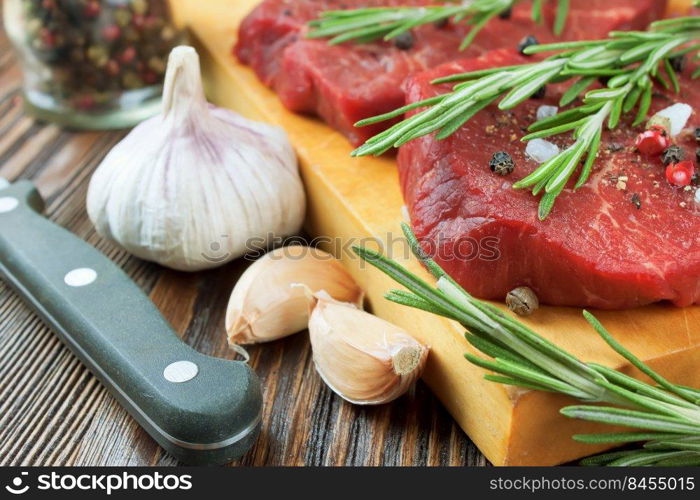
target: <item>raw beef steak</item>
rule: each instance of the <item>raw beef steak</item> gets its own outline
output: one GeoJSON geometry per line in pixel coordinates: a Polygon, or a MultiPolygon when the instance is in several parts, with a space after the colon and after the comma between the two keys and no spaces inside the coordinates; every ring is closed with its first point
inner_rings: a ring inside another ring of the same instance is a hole
{"type": "MultiPolygon", "coordinates": [[[[533,35],[541,42],[554,41],[551,29],[554,2],[548,2],[547,21],[541,26],[530,20],[530,1],[516,5],[509,20],[493,19],[465,53],[457,50],[465,34],[465,26],[424,26],[413,30],[414,42],[412,49],[400,50],[391,43],[328,45],[326,41],[305,39],[306,24],[324,11],[348,8],[402,5],[432,5],[444,2],[425,0],[264,0],[241,24],[238,42],[234,50],[239,59],[253,68],[263,82],[277,92],[285,106],[292,111],[316,114],[347,137],[356,146],[387,127],[387,123],[359,129],[352,125],[359,120],[389,111],[402,105],[404,98],[401,86],[407,76],[455,59],[479,55],[486,50],[505,47],[515,47],[524,36],[533,35]]],[[[563,39],[601,38],[614,29],[643,28],[651,21],[662,16],[666,2],[657,0],[573,0],[563,39]]]]}
{"type": "MultiPolygon", "coordinates": [[[[640,156],[635,150],[633,141],[642,128],[633,129],[628,123],[604,135],[600,154],[588,183],[575,193],[568,186],[545,221],[538,220],[538,199],[527,190],[513,190],[511,185],[533,171],[537,164],[525,155],[525,145],[519,141],[525,128],[534,121],[538,107],[544,104],[557,105],[561,89],[548,87],[545,100],[530,99],[511,112],[503,112],[494,107],[483,110],[451,137],[440,142],[429,136],[412,141],[401,148],[398,156],[401,184],[415,232],[440,265],[470,292],[481,298],[502,300],[511,289],[524,285],[532,287],[542,302],[555,305],[586,306],[609,309],[628,308],[667,299],[680,307],[700,302],[700,206],[694,200],[696,187],[678,188],[667,183],[661,159],[640,156]],[[507,151],[515,161],[515,170],[508,176],[498,176],[489,169],[489,161],[496,151],[507,151]],[[478,256],[469,249],[474,243],[483,250],[478,256]]],[[[448,90],[448,86],[436,87],[429,82],[447,74],[520,63],[523,58],[511,51],[500,50],[469,60],[454,62],[412,77],[407,83],[408,102],[414,102],[448,90]]],[[[685,75],[680,95],[658,92],[654,98],[652,113],[675,102],[685,102],[700,110],[700,86],[685,75]]],[[[700,125],[700,117],[694,112],[685,130],[676,139],[694,161],[697,148],[693,128],[700,125]]],[[[556,140],[561,148],[571,142],[570,134],[564,134],[556,140]]]]}

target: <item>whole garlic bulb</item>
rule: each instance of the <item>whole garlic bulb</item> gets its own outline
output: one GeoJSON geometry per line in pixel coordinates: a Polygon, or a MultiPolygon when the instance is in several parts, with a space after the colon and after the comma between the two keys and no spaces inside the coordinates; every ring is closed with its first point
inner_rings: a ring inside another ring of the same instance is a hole
{"type": "Polygon", "coordinates": [[[271,251],[253,263],[243,274],[235,285],[227,308],[226,323],[229,345],[269,342],[296,333],[307,328],[309,317],[309,299],[304,288],[295,285],[303,285],[312,291],[323,290],[339,301],[349,302],[361,307],[364,293],[341,263],[330,254],[317,248],[293,245],[271,251]]]}
{"type": "Polygon", "coordinates": [[[294,152],[285,134],[281,129],[246,119],[231,111],[209,105],[203,94],[198,55],[192,47],[180,46],[171,51],[165,79],[162,113],[138,125],[108,154],[92,177],[87,198],[88,213],[99,234],[113,241],[134,255],[179,270],[193,271],[219,266],[245,253],[247,242],[255,237],[257,246],[263,245],[273,237],[281,237],[296,233],[301,227],[305,211],[305,198],[294,152]]]}
{"type": "Polygon", "coordinates": [[[425,365],[429,349],[397,326],[348,304],[336,301],[323,291],[313,295],[312,311],[309,323],[309,330],[314,362],[319,375],[332,390],[346,400],[354,404],[371,405],[387,403],[403,395],[419,377],[425,365]]]}

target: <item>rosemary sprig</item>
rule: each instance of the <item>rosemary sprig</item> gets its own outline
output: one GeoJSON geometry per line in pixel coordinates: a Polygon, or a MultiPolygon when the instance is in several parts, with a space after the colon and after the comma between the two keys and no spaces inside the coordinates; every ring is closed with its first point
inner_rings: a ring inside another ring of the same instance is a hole
{"type": "Polygon", "coordinates": [[[530,188],[535,196],[543,192],[539,210],[540,219],[546,219],[555,202],[585,158],[574,189],[581,187],[588,179],[599,148],[604,128],[615,129],[623,116],[636,108],[635,126],[644,121],[649,110],[654,84],[671,85],[678,91],[678,78],[670,60],[700,50],[700,17],[696,16],[654,22],[648,31],[611,32],[608,39],[529,46],[525,53],[557,52],[552,56],[538,62],[453,75],[433,82],[438,83],[457,82],[451,92],[403,107],[389,113],[361,121],[356,126],[369,125],[398,117],[409,111],[424,108],[419,112],[372,138],[353,152],[353,156],[378,155],[422,136],[435,133],[438,140],[451,135],[482,109],[497,102],[500,110],[512,109],[531,97],[545,84],[575,80],[561,99],[560,106],[569,106],[585,91],[582,104],[531,125],[524,141],[572,132],[574,143],[541,165],[529,175],[513,185],[515,189],[530,188]],[[588,90],[600,78],[608,78],[606,87],[588,90]],[[663,75],[667,75],[671,83],[667,82],[663,75]]]}
{"type": "MultiPolygon", "coordinates": [[[[519,0],[471,0],[453,4],[418,7],[394,7],[364,8],[323,12],[319,18],[308,23],[311,29],[307,35],[308,38],[330,38],[329,43],[334,45],[350,41],[361,42],[369,42],[381,39],[387,41],[397,37],[420,25],[435,23],[452,19],[454,23],[463,22],[471,27],[460,47],[461,51],[468,47],[484,26],[495,17],[507,13],[519,0]]],[[[554,28],[555,34],[560,34],[564,27],[569,8],[569,0],[558,0],[558,5],[554,28]]],[[[537,21],[541,21],[544,0],[538,0],[533,3],[532,16],[537,21]]]]}
{"type": "Polygon", "coordinates": [[[477,350],[486,355],[487,359],[467,353],[467,360],[492,372],[484,378],[499,383],[568,395],[585,403],[597,402],[615,406],[568,406],[560,412],[568,417],[639,429],[627,432],[573,436],[576,440],[588,443],[626,443],[647,441],[642,448],[602,455],[582,462],[589,465],[700,465],[700,390],[676,385],[659,375],[619,344],[593,315],[584,310],[585,318],[608,345],[652,379],[658,385],[651,385],[604,366],[583,362],[539,335],[523,324],[494,306],[473,297],[444,272],[423,250],[409,227],[403,223],[402,228],[414,253],[437,280],[437,287],[432,286],[397,263],[372,250],[362,247],[352,248],[357,255],[389,276],[408,290],[391,290],[385,297],[396,303],[423,310],[458,321],[467,329],[466,340],[477,350]]]}

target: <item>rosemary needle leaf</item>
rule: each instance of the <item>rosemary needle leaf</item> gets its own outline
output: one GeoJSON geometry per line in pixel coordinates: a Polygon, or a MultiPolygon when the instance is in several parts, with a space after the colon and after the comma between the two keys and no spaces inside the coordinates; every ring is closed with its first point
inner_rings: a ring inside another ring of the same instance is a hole
{"type": "Polygon", "coordinates": [[[602,130],[598,130],[593,140],[589,149],[585,163],[578,180],[574,186],[574,190],[581,188],[587,181],[590,175],[598,153],[602,136],[602,130]]]}
{"type": "Polygon", "coordinates": [[[596,77],[590,76],[588,77],[583,77],[569,87],[565,93],[563,94],[559,104],[562,107],[567,106],[573,102],[579,95],[589,87],[596,81],[596,77]]]}
{"type": "Polygon", "coordinates": [[[681,397],[696,405],[698,398],[689,398],[685,392],[679,391],[677,386],[673,384],[654,371],[619,343],[614,338],[605,328],[596,317],[592,315],[589,311],[585,310],[583,312],[584,317],[609,346],[643,373],[648,376],[658,384],[668,391],[681,397]]]}
{"type": "Polygon", "coordinates": [[[671,87],[668,81],[662,75],[657,72],[653,72],[652,76],[656,82],[662,86],[665,90],[669,90],[672,88],[671,87]]]}
{"type": "Polygon", "coordinates": [[[545,178],[540,181],[540,182],[536,183],[531,192],[532,192],[533,196],[536,196],[542,192],[542,191],[545,187],[548,181],[549,180],[545,178]]]}
{"type": "Polygon", "coordinates": [[[545,191],[547,194],[554,193],[560,193],[564,188],[569,179],[578,166],[581,159],[585,153],[587,148],[587,141],[577,141],[571,148],[571,153],[566,161],[563,161],[555,175],[552,176],[545,187],[545,191]]]}
{"type": "Polygon", "coordinates": [[[584,118],[589,114],[600,109],[601,104],[595,104],[591,105],[588,105],[576,107],[559,113],[557,115],[534,122],[527,130],[533,132],[553,127],[563,123],[566,123],[584,118]]]}
{"type": "Polygon", "coordinates": [[[565,26],[566,20],[569,10],[569,0],[559,0],[554,25],[554,32],[557,36],[561,35],[565,26]]]}
{"type": "Polygon", "coordinates": [[[693,24],[700,27],[700,19],[696,16],[687,16],[685,17],[679,17],[660,20],[652,22],[650,26],[651,30],[659,30],[676,26],[687,26],[693,24]]]}
{"type": "Polygon", "coordinates": [[[427,312],[444,316],[449,315],[449,313],[425,300],[420,297],[408,292],[401,290],[392,290],[385,295],[386,299],[401,305],[423,310],[427,312]]]}
{"type": "Polygon", "coordinates": [[[614,101],[608,120],[608,128],[612,130],[618,126],[622,112],[624,101],[624,97],[620,97],[614,101]]]}
{"type": "Polygon", "coordinates": [[[529,141],[538,138],[544,138],[560,134],[567,131],[576,129],[582,125],[585,122],[586,118],[582,118],[582,119],[566,123],[546,129],[533,132],[521,138],[521,141],[529,141]]]}
{"type": "Polygon", "coordinates": [[[483,15],[479,17],[472,19],[474,26],[468,33],[460,45],[459,49],[462,51],[469,47],[478,34],[492,17],[494,17],[499,13],[495,12],[491,15],[483,15]]]}
{"type": "Polygon", "coordinates": [[[607,87],[609,88],[598,89],[590,91],[585,95],[584,100],[585,103],[592,103],[605,102],[622,97],[626,94],[626,88],[611,88],[607,87]]]}
{"type": "Polygon", "coordinates": [[[524,65],[513,65],[509,66],[503,66],[481,70],[464,73],[460,73],[439,78],[432,81],[431,83],[435,85],[447,83],[467,81],[468,80],[474,80],[482,77],[491,75],[495,73],[506,72],[516,69],[522,69],[524,65]]]}
{"type": "Polygon", "coordinates": [[[700,452],[700,442],[692,442],[674,441],[670,439],[666,441],[660,440],[655,442],[647,443],[644,447],[651,450],[679,450],[700,452]]]}
{"type": "Polygon", "coordinates": [[[631,48],[619,56],[619,62],[622,64],[628,64],[645,59],[648,55],[658,44],[657,40],[653,40],[646,43],[641,44],[631,48]]]}
{"type": "Polygon", "coordinates": [[[522,380],[518,380],[513,378],[499,375],[494,375],[488,374],[484,376],[484,379],[493,382],[499,383],[504,385],[508,385],[522,388],[530,390],[533,390],[545,392],[556,392],[549,388],[532,383],[529,383],[522,380]]]}
{"type": "Polygon", "coordinates": [[[538,53],[576,49],[584,49],[601,45],[604,45],[610,42],[610,40],[585,40],[583,41],[560,42],[556,43],[532,45],[524,49],[524,53],[527,55],[533,55],[538,53]]]}
{"type": "Polygon", "coordinates": [[[634,89],[627,96],[624,101],[622,112],[627,113],[631,111],[638,103],[644,89],[642,86],[636,85],[634,89]]]}
{"type": "Polygon", "coordinates": [[[692,452],[636,452],[619,458],[607,464],[609,466],[640,466],[660,464],[662,462],[666,460],[677,459],[686,459],[694,456],[692,452]]]}
{"type": "Polygon", "coordinates": [[[641,97],[639,105],[637,114],[633,123],[633,126],[637,126],[641,124],[645,120],[651,105],[653,88],[653,87],[650,81],[645,87],[641,97]]]}
{"type": "Polygon", "coordinates": [[[531,13],[533,21],[537,23],[541,23],[543,18],[543,0],[533,0],[532,10],[531,13]]]}
{"type": "Polygon", "coordinates": [[[623,432],[619,433],[581,434],[572,436],[573,439],[578,442],[590,444],[617,443],[627,443],[656,440],[673,439],[677,438],[679,434],[669,433],[632,432],[623,432]]]}
{"type": "Polygon", "coordinates": [[[572,406],[563,408],[560,412],[567,417],[615,425],[665,432],[684,434],[700,434],[700,423],[694,425],[672,417],[661,415],[651,412],[645,412],[608,407],[592,406],[572,406]]]}
{"type": "Polygon", "coordinates": [[[538,217],[540,221],[544,221],[548,217],[552,210],[556,201],[557,196],[561,193],[554,192],[550,192],[543,195],[540,201],[538,209],[538,217]]]}
{"type": "Polygon", "coordinates": [[[601,374],[608,380],[624,388],[655,399],[664,402],[697,411],[698,407],[694,404],[689,402],[673,394],[653,386],[640,381],[634,378],[607,367],[593,363],[589,363],[589,366],[601,374]]]}
{"type": "Polygon", "coordinates": [[[672,87],[675,93],[680,93],[680,86],[676,72],[673,68],[669,59],[664,59],[664,66],[666,73],[668,76],[672,87]]]}
{"type": "Polygon", "coordinates": [[[435,97],[426,99],[421,101],[404,106],[386,114],[380,115],[359,121],[353,126],[357,127],[361,127],[389,120],[403,115],[407,112],[418,108],[431,106],[437,104],[446,98],[443,94],[435,97]]]}
{"type": "Polygon", "coordinates": [[[675,385],[677,391],[684,394],[686,399],[690,401],[693,401],[696,405],[700,405],[700,390],[693,388],[680,385],[675,385]]]}
{"type": "Polygon", "coordinates": [[[676,456],[660,460],[657,461],[654,465],[661,467],[681,467],[700,466],[700,453],[694,452],[686,452],[684,453],[680,453],[676,456]]]}
{"type": "Polygon", "coordinates": [[[513,184],[513,188],[517,189],[529,187],[544,181],[543,187],[547,183],[552,173],[555,172],[558,167],[565,158],[570,154],[570,150],[566,150],[558,155],[554,156],[545,162],[537,169],[527,176],[513,184]]]}
{"type": "Polygon", "coordinates": [[[613,452],[602,454],[595,456],[586,458],[580,461],[580,465],[585,466],[603,466],[607,465],[615,460],[619,458],[625,457],[637,452],[629,451],[619,451],[617,452],[613,452]]]}

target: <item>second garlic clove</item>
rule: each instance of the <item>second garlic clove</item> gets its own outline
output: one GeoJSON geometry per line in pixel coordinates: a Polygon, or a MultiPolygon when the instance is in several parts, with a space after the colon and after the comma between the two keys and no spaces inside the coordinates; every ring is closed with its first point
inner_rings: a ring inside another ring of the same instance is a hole
{"type": "Polygon", "coordinates": [[[420,376],[425,365],[429,349],[397,326],[373,315],[358,309],[351,304],[338,302],[324,292],[314,294],[313,307],[309,322],[309,330],[314,362],[319,375],[334,392],[351,403],[363,405],[375,405],[389,402],[404,394],[420,376]]]}
{"type": "Polygon", "coordinates": [[[338,300],[355,304],[361,307],[364,294],[343,265],[329,253],[315,248],[297,245],[292,245],[275,250],[265,255],[252,264],[243,274],[235,286],[229,302],[226,317],[226,327],[229,344],[249,344],[273,341],[306,329],[309,317],[309,300],[306,289],[292,285],[304,285],[312,291],[324,290],[338,300]]]}

